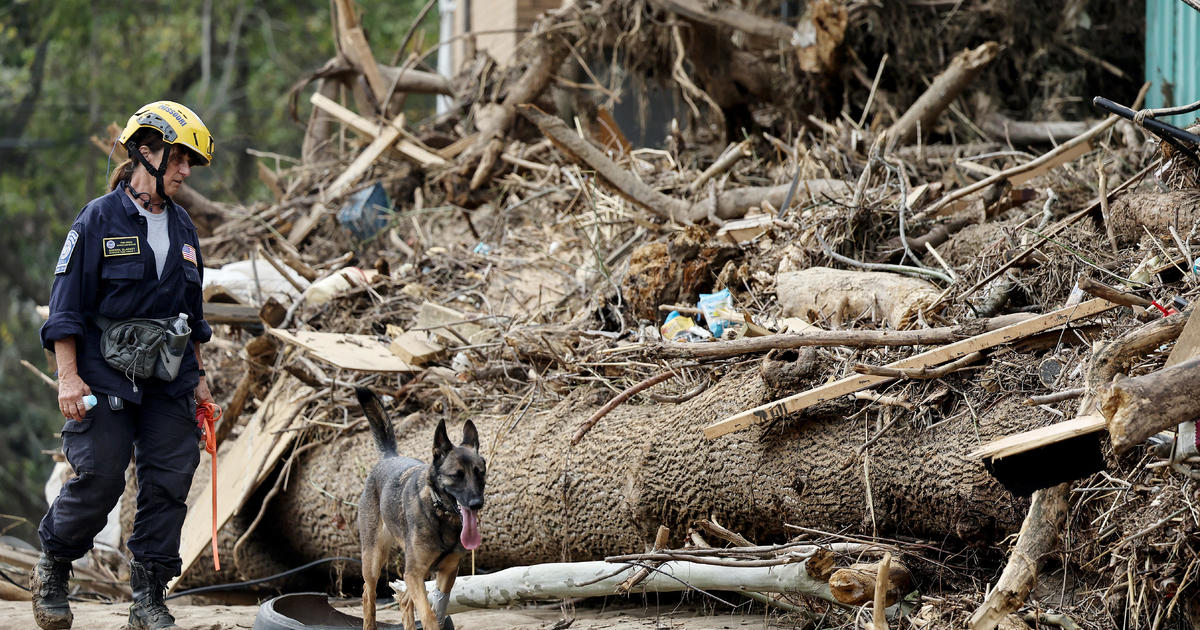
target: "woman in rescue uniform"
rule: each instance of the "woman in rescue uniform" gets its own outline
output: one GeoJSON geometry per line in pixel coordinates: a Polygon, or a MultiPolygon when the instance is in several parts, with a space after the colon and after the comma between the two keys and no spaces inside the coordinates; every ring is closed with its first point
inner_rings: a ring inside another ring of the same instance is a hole
{"type": "Polygon", "coordinates": [[[130,157],[114,171],[108,194],[88,202],[73,223],[56,264],[48,320],[41,329],[42,346],[55,352],[58,371],[59,405],[66,422],[62,430],[64,452],[76,475],[62,489],[38,527],[42,553],[30,580],[35,620],[42,629],[70,628],[73,619],[67,602],[69,564],[89,551],[125,487],[125,470],[133,455],[138,483],[136,516],[128,543],[133,601],[129,616],[129,628],[178,628],[163,601],[167,582],[181,572],[180,537],[186,511],[186,498],[199,457],[196,403],[212,402],[198,348],[212,336],[202,312],[203,263],[196,229],[185,210],[171,200],[193,168],[209,164],[214,149],[211,134],[196,113],[176,102],[158,101],[144,106],[131,117],[118,140],[130,157]],[[153,377],[138,379],[109,366],[100,350],[103,326],[132,318],[166,319],[185,313],[191,332],[177,376],[169,382],[153,377]],[[94,394],[97,404],[88,408],[84,397],[94,394]]]}

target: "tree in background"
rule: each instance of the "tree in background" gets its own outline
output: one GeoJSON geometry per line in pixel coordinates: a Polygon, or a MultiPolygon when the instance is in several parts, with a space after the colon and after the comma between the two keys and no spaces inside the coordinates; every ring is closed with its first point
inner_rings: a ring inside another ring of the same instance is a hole
{"type": "MultiPolygon", "coordinates": [[[[53,266],[68,226],[86,202],[104,192],[108,162],[88,138],[103,134],[108,123],[120,124],[143,103],[164,98],[188,104],[202,116],[218,143],[213,167],[200,169],[188,183],[213,200],[244,204],[270,197],[259,181],[250,147],[297,156],[305,129],[287,115],[287,88],[336,54],[327,0],[206,0],[182,3],[145,0],[134,3],[105,0],[11,0],[0,7],[0,514],[0,530],[34,541],[34,528],[45,508],[41,487],[53,462],[40,451],[60,446],[55,433],[61,426],[54,391],[19,363],[22,358],[37,366],[46,365],[37,334],[41,321],[33,307],[48,301],[53,266]]],[[[362,0],[358,3],[368,35],[381,61],[395,51],[424,2],[420,0],[362,0]]],[[[423,26],[436,34],[436,12],[423,26]]],[[[125,157],[119,147],[112,157],[113,165],[125,157]]]]}

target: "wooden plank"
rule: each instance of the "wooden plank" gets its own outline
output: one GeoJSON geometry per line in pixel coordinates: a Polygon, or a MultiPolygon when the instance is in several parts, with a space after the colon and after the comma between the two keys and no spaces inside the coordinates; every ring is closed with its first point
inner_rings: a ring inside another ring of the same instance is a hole
{"type": "Polygon", "coordinates": [[[415,366],[421,366],[436,358],[444,352],[444,347],[438,344],[430,342],[426,333],[417,331],[411,331],[400,334],[393,339],[389,347],[392,353],[399,357],[405,362],[415,366]]]}
{"type": "Polygon", "coordinates": [[[362,71],[373,94],[375,103],[382,104],[390,86],[382,77],[376,60],[370,48],[351,0],[336,0],[339,30],[342,36],[341,43],[346,54],[362,71]]]}
{"type": "MultiPolygon", "coordinates": [[[[316,91],[310,100],[312,104],[345,124],[358,133],[367,137],[375,137],[379,132],[380,125],[374,123],[316,91]]],[[[442,166],[447,163],[447,159],[410,140],[400,138],[391,149],[413,160],[423,167],[442,166]]]]}
{"type": "Polygon", "coordinates": [[[1090,140],[1081,143],[1068,149],[1045,163],[1035,168],[1008,176],[1008,180],[1014,188],[1018,187],[1035,178],[1044,175],[1059,166],[1073,161],[1093,150],[1093,148],[1090,140]]]}
{"type": "MultiPolygon", "coordinates": [[[[218,454],[217,495],[217,525],[219,530],[242,507],[248,497],[264,481],[297,432],[286,430],[297,417],[301,405],[313,391],[292,377],[285,375],[276,382],[257,411],[234,442],[223,444],[218,454]]],[[[207,482],[189,503],[181,538],[182,577],[211,545],[212,501],[212,484],[207,482]]],[[[200,466],[210,466],[208,456],[204,455],[200,466]]],[[[172,590],[180,578],[176,577],[169,585],[172,590]]]]}
{"type": "MultiPolygon", "coordinates": [[[[1074,306],[1070,306],[1011,325],[921,353],[889,364],[885,367],[906,369],[936,366],[974,352],[1004,344],[1038,332],[1106,311],[1119,305],[1098,298],[1074,306]]],[[[891,380],[889,377],[856,374],[814,389],[803,392],[744,411],[703,428],[705,437],[711,439],[750,427],[755,424],[776,419],[825,401],[864,389],[881,382],[891,380]]]]}
{"type": "Polygon", "coordinates": [[[285,330],[272,328],[269,333],[289,343],[302,347],[315,357],[340,368],[354,370],[376,372],[414,372],[419,370],[391,352],[388,345],[373,336],[311,331],[299,331],[292,333],[285,330]]]}
{"type": "Polygon", "coordinates": [[[393,121],[391,125],[386,126],[324,192],[323,196],[324,200],[334,200],[345,194],[350,188],[374,162],[385,151],[399,138],[405,114],[401,113],[393,121]]]}
{"type": "Polygon", "coordinates": [[[1104,429],[1107,425],[1103,415],[1087,414],[1065,421],[1002,438],[988,443],[968,454],[968,458],[979,459],[987,458],[1000,459],[1018,453],[1028,451],[1042,446],[1104,429]]]}
{"type": "Polygon", "coordinates": [[[464,338],[469,344],[476,344],[486,342],[494,336],[492,329],[486,329],[468,320],[478,317],[478,315],[468,315],[447,307],[442,306],[432,302],[426,301],[421,306],[416,318],[417,328],[431,332],[452,346],[462,346],[464,338]]]}
{"type": "Polygon", "coordinates": [[[1195,316],[1195,310],[1188,316],[1188,320],[1164,364],[1163,369],[1168,368],[1200,354],[1200,317],[1195,316]]]}

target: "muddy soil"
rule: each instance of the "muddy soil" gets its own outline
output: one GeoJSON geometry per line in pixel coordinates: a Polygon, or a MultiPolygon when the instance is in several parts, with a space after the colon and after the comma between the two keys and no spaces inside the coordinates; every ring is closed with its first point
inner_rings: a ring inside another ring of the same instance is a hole
{"type": "MultiPolygon", "coordinates": [[[[646,605],[624,605],[615,607],[566,609],[565,618],[574,618],[572,630],[626,629],[631,630],[707,630],[789,628],[794,626],[775,617],[765,618],[760,606],[748,614],[712,613],[692,604],[667,603],[655,606],[652,602],[646,605]]],[[[456,628],[463,630],[539,630],[552,628],[564,618],[564,610],[559,607],[472,611],[453,615],[456,628]]],[[[185,630],[245,630],[253,627],[257,609],[256,605],[188,605],[170,604],[171,609],[180,627],[185,630]]],[[[75,616],[73,627],[82,630],[116,630],[124,628],[129,604],[75,603],[71,606],[75,616]]],[[[29,602],[0,601],[0,630],[36,630],[29,602]]],[[[379,620],[390,623],[401,623],[399,610],[393,606],[379,610],[379,620]]],[[[347,600],[339,609],[350,614],[361,614],[356,601],[347,600]]]]}

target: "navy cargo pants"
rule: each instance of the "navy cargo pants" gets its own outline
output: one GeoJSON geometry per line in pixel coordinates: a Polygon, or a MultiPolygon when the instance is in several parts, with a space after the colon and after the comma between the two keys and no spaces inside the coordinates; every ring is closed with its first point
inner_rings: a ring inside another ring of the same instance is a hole
{"type": "Polygon", "coordinates": [[[111,410],[107,395],[97,394],[98,404],[89,410],[83,421],[68,420],[62,430],[64,454],[77,475],[65,484],[40,524],[39,533],[43,552],[59,558],[77,559],[92,548],[92,541],[106,524],[107,516],[122,494],[125,486],[125,471],[132,455],[135,459],[138,484],[137,509],[132,534],[127,544],[135,560],[178,576],[181,569],[179,551],[181,531],[186,513],[186,499],[200,456],[198,442],[202,434],[196,424],[191,396],[174,398],[147,391],[141,405],[125,402],[122,410],[111,410]]]}

